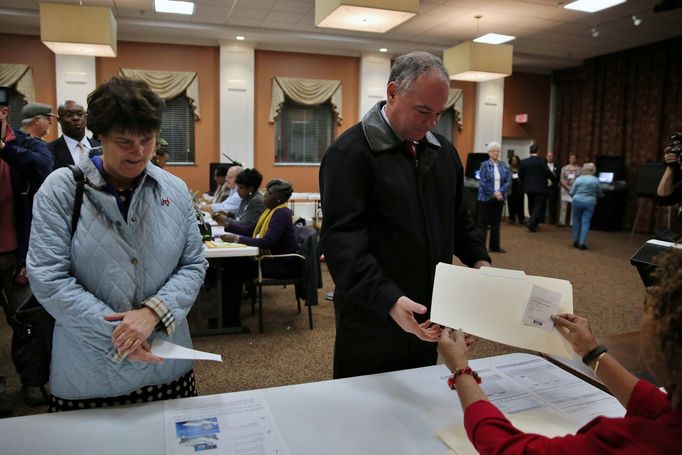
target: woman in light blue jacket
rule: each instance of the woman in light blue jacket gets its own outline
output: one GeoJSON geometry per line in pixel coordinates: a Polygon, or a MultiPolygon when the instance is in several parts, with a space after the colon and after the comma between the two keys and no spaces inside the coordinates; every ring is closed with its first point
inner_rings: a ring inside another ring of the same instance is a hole
{"type": "Polygon", "coordinates": [[[76,232],[70,233],[76,189],[74,177],[70,168],[59,169],[49,176],[35,197],[32,230],[27,263],[31,287],[38,300],[55,319],[50,380],[50,412],[99,407],[196,395],[191,360],[162,360],[151,353],[150,345],[156,340],[165,340],[187,347],[192,347],[186,317],[200,289],[207,266],[190,194],[182,181],[150,163],[161,122],[164,103],[145,83],[116,76],[88,96],[88,128],[98,135],[103,154],[78,163],[87,180],[76,232]]]}
{"type": "Polygon", "coordinates": [[[591,220],[597,203],[597,199],[603,196],[603,194],[600,183],[594,175],[597,169],[593,163],[585,163],[581,170],[581,174],[572,184],[570,191],[572,197],[573,223],[572,227],[573,247],[583,250],[587,250],[586,241],[587,235],[589,231],[591,220]]]}

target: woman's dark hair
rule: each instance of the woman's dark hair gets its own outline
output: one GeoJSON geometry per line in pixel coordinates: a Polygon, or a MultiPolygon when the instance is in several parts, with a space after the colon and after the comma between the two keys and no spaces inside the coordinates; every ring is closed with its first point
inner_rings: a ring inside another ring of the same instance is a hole
{"type": "Polygon", "coordinates": [[[278,193],[280,203],[287,202],[293,192],[293,188],[291,184],[284,180],[278,179],[274,179],[267,183],[266,188],[273,192],[278,193]]]}
{"type": "Polygon", "coordinates": [[[263,178],[262,174],[258,170],[254,168],[245,169],[237,175],[235,182],[246,187],[252,188],[254,192],[258,190],[262,182],[263,178]]]}
{"type": "Polygon", "coordinates": [[[146,82],[115,76],[100,86],[88,96],[87,126],[95,135],[106,135],[111,131],[124,132],[136,134],[145,134],[159,131],[161,127],[162,116],[165,103],[157,94],[153,92],[146,82]]]}
{"type": "MultiPolygon", "coordinates": [[[[654,275],[655,284],[647,289],[648,294],[647,303],[652,311],[663,357],[671,374],[676,381],[682,380],[682,252],[673,248],[670,252],[662,254],[656,258],[658,266],[654,275]]],[[[678,381],[677,388],[682,387],[678,381]]]]}
{"type": "Polygon", "coordinates": [[[517,166],[521,165],[520,164],[520,158],[517,156],[519,155],[512,155],[512,156],[509,160],[510,167],[511,166],[513,166],[513,161],[516,160],[517,162],[517,166]]]}

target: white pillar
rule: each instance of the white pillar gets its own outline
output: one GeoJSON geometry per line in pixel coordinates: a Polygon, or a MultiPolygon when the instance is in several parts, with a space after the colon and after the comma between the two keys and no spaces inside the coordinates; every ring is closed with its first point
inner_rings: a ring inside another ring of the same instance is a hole
{"type": "Polygon", "coordinates": [[[361,119],[378,101],[386,99],[386,89],[391,67],[391,57],[386,54],[368,54],[362,54],[360,63],[359,106],[359,114],[358,118],[361,119]]]}
{"type": "Polygon", "coordinates": [[[221,43],[220,52],[219,90],[220,116],[220,162],[229,162],[227,156],[236,161],[240,162],[246,167],[253,167],[254,161],[254,105],[255,53],[253,48],[232,43],[221,43]]]}
{"type": "Polygon", "coordinates": [[[486,152],[485,145],[493,141],[500,143],[502,142],[503,104],[504,94],[504,79],[500,78],[491,81],[477,82],[477,106],[476,110],[474,152],[479,153],[486,152]]]}
{"type": "MultiPolygon", "coordinates": [[[[89,56],[63,55],[55,54],[56,92],[57,106],[54,106],[55,112],[60,104],[68,100],[72,100],[77,102],[87,109],[87,97],[96,87],[96,58],[89,56]]],[[[61,136],[61,127],[59,133],[61,136]]]]}

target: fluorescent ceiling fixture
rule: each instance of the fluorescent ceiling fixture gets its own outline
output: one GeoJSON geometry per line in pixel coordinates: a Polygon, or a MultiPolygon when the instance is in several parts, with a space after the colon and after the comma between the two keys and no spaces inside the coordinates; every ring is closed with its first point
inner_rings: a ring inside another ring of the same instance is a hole
{"type": "Polygon", "coordinates": [[[496,44],[500,44],[514,40],[517,37],[513,36],[493,33],[489,33],[473,40],[475,42],[479,43],[496,44]]]}
{"type": "Polygon", "coordinates": [[[384,33],[416,15],[419,7],[419,0],[315,0],[315,25],[321,27],[378,33],[384,33]]]}
{"type": "Polygon", "coordinates": [[[591,13],[599,11],[615,6],[619,4],[625,3],[626,0],[578,0],[574,2],[563,6],[564,8],[574,10],[586,12],[591,13]]]}
{"type": "Polygon", "coordinates": [[[116,57],[117,51],[117,25],[110,8],[106,7],[60,4],[40,3],[40,21],[41,41],[56,54],[97,56],[102,57],[116,57]]]}
{"type": "Polygon", "coordinates": [[[389,50],[386,48],[380,48],[379,51],[383,53],[385,53],[389,50]]]}
{"type": "Polygon", "coordinates": [[[245,40],[245,37],[240,35],[238,36],[236,36],[236,40],[242,41],[245,40]]]}
{"type": "Polygon", "coordinates": [[[155,0],[155,12],[177,14],[192,15],[194,11],[195,4],[193,2],[172,0],[155,0]]]}
{"type": "Polygon", "coordinates": [[[509,44],[493,45],[468,41],[443,51],[443,61],[450,75],[450,79],[479,82],[503,78],[512,74],[513,46],[509,44]]]}

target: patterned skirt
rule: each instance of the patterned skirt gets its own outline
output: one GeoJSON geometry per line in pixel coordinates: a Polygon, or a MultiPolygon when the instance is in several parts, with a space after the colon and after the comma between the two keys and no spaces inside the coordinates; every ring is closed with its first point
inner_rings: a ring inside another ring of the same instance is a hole
{"type": "Polygon", "coordinates": [[[194,373],[191,369],[188,373],[169,383],[165,384],[149,386],[145,386],[129,394],[115,397],[94,398],[79,400],[70,400],[61,398],[54,395],[50,395],[48,412],[52,413],[82,409],[86,409],[101,408],[124,405],[157,401],[180,398],[197,396],[194,373]]]}

